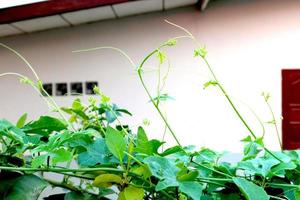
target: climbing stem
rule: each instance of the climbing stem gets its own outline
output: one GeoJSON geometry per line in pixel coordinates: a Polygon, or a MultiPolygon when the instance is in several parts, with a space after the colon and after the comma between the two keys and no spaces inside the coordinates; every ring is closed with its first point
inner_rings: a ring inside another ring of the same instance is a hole
{"type": "MultiPolygon", "coordinates": [[[[141,63],[137,70],[138,76],[141,83],[145,91],[150,99],[151,102],[157,111],[167,127],[178,145],[181,146],[181,145],[175,133],[169,124],[167,120],[163,114],[159,107],[155,102],[151,95],[147,86],[144,81],[142,74],[142,68],[147,60],[156,53],[159,51],[156,49],[147,55],[141,63]]],[[[160,48],[164,46],[166,45],[162,45],[160,48]]]]}

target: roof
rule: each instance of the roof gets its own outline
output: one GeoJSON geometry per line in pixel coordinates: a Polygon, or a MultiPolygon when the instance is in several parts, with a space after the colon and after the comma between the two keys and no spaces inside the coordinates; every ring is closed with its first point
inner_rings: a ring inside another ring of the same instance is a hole
{"type": "Polygon", "coordinates": [[[0,36],[6,36],[45,30],[60,27],[74,26],[80,24],[109,19],[113,19],[150,12],[162,11],[179,7],[194,5],[198,5],[203,9],[207,4],[209,0],[52,0],[48,1],[42,0],[11,0],[9,5],[0,4],[0,36]]]}

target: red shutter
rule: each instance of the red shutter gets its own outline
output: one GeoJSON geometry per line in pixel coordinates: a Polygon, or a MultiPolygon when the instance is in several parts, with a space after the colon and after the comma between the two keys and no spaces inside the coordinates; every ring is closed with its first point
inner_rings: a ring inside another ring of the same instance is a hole
{"type": "Polygon", "coordinates": [[[283,149],[296,149],[300,148],[300,69],[296,70],[292,69],[283,69],[282,72],[282,113],[283,119],[282,123],[282,127],[283,149]]]}

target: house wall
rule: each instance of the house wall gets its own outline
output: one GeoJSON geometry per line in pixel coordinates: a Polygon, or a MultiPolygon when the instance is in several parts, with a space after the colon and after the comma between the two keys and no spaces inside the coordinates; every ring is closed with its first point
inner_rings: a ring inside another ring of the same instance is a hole
{"type": "MultiPolygon", "coordinates": [[[[164,128],[162,122],[152,106],[138,79],[133,67],[120,55],[110,50],[106,50],[77,54],[70,52],[74,50],[102,46],[115,46],[127,52],[136,63],[140,63],[144,56],[170,37],[181,36],[183,32],[165,23],[166,19],[183,26],[192,32],[201,43],[207,47],[208,53],[207,57],[216,74],[234,100],[243,115],[258,136],[262,133],[262,128],[250,109],[254,110],[263,122],[270,121],[271,117],[260,93],[264,91],[270,92],[271,96],[270,102],[279,122],[281,117],[281,68],[298,68],[300,64],[299,54],[300,38],[300,2],[291,0],[282,1],[276,0],[254,0],[250,1],[213,1],[204,13],[200,12],[194,8],[184,8],[171,11],[136,16],[84,25],[4,38],[0,40],[18,51],[30,61],[44,82],[98,81],[101,89],[116,103],[132,112],[134,117],[121,119],[136,128],[146,117],[151,123],[147,129],[152,138],[162,138],[164,128]]],[[[247,130],[238,119],[226,100],[217,89],[213,87],[203,90],[203,83],[212,79],[203,61],[193,57],[194,44],[189,39],[181,39],[176,46],[165,50],[171,62],[171,69],[166,86],[165,91],[176,99],[167,102],[163,108],[167,113],[167,117],[182,144],[187,145],[205,146],[219,150],[239,151],[243,145],[238,142],[248,134],[247,130]]],[[[38,94],[29,87],[21,84],[15,77],[5,77],[0,79],[0,118],[6,118],[15,122],[21,114],[27,112],[31,120],[42,114],[49,114],[49,110],[38,94]]],[[[0,47],[0,73],[9,71],[18,72],[33,78],[27,67],[10,52],[0,47]]],[[[145,78],[152,92],[155,93],[157,73],[152,71],[157,68],[157,61],[154,57],[145,66],[145,78]]],[[[266,145],[273,149],[279,149],[273,125],[265,124],[266,134],[266,145]]],[[[74,97],[54,97],[58,104],[62,106],[70,105],[74,97]]],[[[176,144],[168,132],[166,138],[169,144],[176,144]]]]}

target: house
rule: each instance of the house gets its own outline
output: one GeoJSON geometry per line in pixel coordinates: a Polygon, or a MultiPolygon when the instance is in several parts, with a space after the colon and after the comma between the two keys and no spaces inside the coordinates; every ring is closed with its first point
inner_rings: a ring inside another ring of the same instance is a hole
{"type": "MultiPolygon", "coordinates": [[[[85,100],[93,94],[86,94],[95,83],[114,102],[132,112],[134,117],[121,119],[133,126],[141,125],[146,118],[151,122],[147,129],[153,138],[162,138],[164,126],[141,85],[135,70],[126,59],[117,52],[109,49],[89,52],[73,53],[71,51],[102,46],[111,46],[119,48],[126,52],[135,63],[140,63],[148,53],[170,38],[185,35],[183,31],[165,22],[165,20],[175,23],[189,30],[207,50],[207,59],[213,68],[217,76],[249,124],[257,135],[263,135],[263,130],[257,117],[265,124],[265,145],[274,150],[279,149],[276,132],[272,123],[272,116],[261,94],[268,91],[271,95],[269,101],[280,130],[282,110],[282,69],[299,69],[300,63],[298,50],[300,45],[300,2],[291,0],[281,1],[277,0],[227,1],[215,0],[207,1],[151,0],[129,1],[111,1],[106,5],[77,8],[73,11],[69,10],[49,13],[44,16],[22,16],[22,8],[27,6],[33,8],[35,4],[44,5],[44,1],[12,8],[1,8],[0,13],[0,42],[7,45],[20,53],[30,62],[59,106],[68,106],[78,96],[72,95],[70,91],[82,93],[85,100]],[[19,10],[18,15],[11,14],[19,10]]],[[[203,90],[203,84],[213,79],[204,62],[194,56],[195,43],[188,39],[179,39],[177,45],[164,50],[170,61],[171,68],[164,92],[175,98],[162,105],[168,120],[184,145],[192,144],[198,146],[205,146],[221,151],[225,149],[235,152],[239,151],[243,146],[238,142],[249,134],[217,87],[210,87],[203,90]]],[[[15,121],[24,113],[28,113],[30,119],[49,114],[49,109],[38,93],[29,87],[21,83],[13,75],[0,78],[0,117],[15,121]]],[[[26,65],[10,51],[0,47],[0,73],[9,72],[17,72],[34,79],[33,75],[26,65]]],[[[145,66],[144,76],[152,94],[155,95],[158,61],[154,56],[145,66]]],[[[168,132],[165,139],[169,144],[176,144],[168,132]]],[[[293,127],[297,130],[297,117],[295,117],[293,127]]],[[[300,139],[296,136],[288,136],[295,140],[300,139]]],[[[167,68],[166,64],[162,66],[164,73],[167,68]]],[[[298,108],[295,104],[292,109],[296,112],[298,108]]],[[[296,97],[300,93],[295,87],[296,97]]],[[[289,85],[284,93],[289,93],[289,85]]],[[[298,79],[292,78],[293,84],[298,79]]],[[[287,104],[291,103],[287,97],[287,104]]]]}

